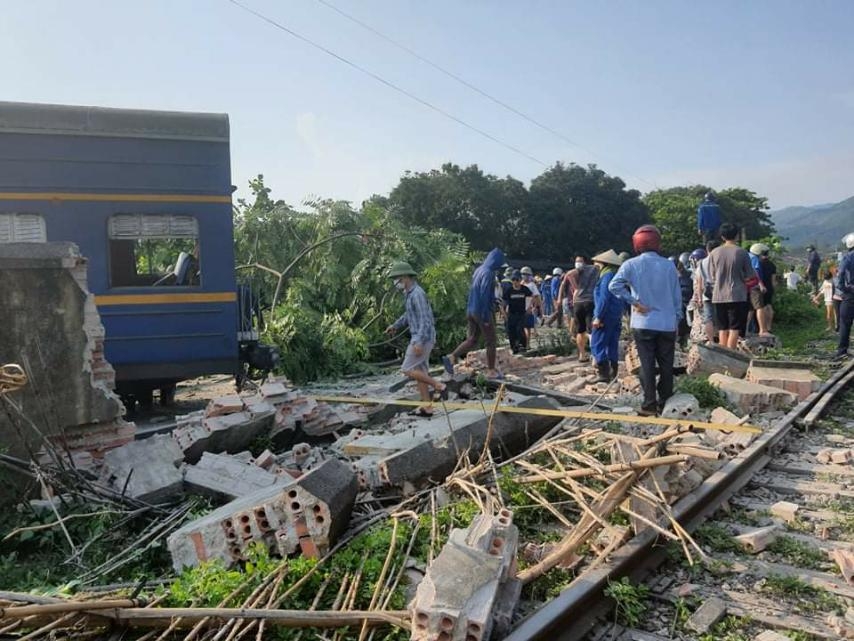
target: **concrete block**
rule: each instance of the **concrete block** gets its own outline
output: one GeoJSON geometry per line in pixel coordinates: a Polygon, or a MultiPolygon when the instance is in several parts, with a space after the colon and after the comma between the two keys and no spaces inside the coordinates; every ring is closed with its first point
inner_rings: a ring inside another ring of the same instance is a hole
{"type": "MultiPolygon", "coordinates": [[[[478,458],[484,446],[488,430],[489,418],[480,410],[462,410],[451,412],[445,417],[421,421],[413,431],[397,435],[394,442],[399,443],[400,451],[383,458],[378,465],[380,476],[385,484],[400,487],[407,482],[417,487],[431,480],[438,483],[454,470],[460,457],[467,451],[471,461],[478,458]]],[[[498,413],[494,418],[490,449],[494,455],[505,457],[519,452],[541,437],[559,421],[559,417],[498,413]]],[[[509,393],[508,398],[520,407],[553,409],[558,406],[554,401],[545,397],[526,397],[509,393]]]]}
{"type": "Polygon", "coordinates": [[[215,398],[209,401],[205,413],[205,417],[214,417],[223,416],[243,411],[244,409],[244,403],[242,399],[239,395],[235,394],[215,398]]]}
{"type": "Polygon", "coordinates": [[[489,639],[498,618],[499,627],[506,624],[515,606],[514,596],[519,594],[519,586],[515,585],[516,553],[518,542],[518,531],[512,523],[512,513],[504,509],[496,517],[478,515],[467,530],[453,529],[447,543],[427,570],[410,607],[413,624],[411,640],[478,641],[489,639]]]}
{"type": "Polygon", "coordinates": [[[119,492],[124,491],[126,496],[150,503],[155,503],[181,494],[183,487],[183,479],[178,467],[183,459],[183,453],[177,443],[169,435],[157,435],[143,440],[134,441],[105,453],[103,460],[103,478],[119,492]]]}
{"type": "Polygon", "coordinates": [[[276,457],[270,450],[266,449],[254,460],[254,464],[259,467],[266,470],[270,469],[276,461],[276,457]]]}
{"type": "Polygon", "coordinates": [[[771,387],[735,378],[722,374],[716,373],[709,377],[709,383],[717,387],[722,391],[729,401],[745,412],[753,413],[786,408],[799,400],[795,394],[775,387],[771,387]]]}
{"type": "Polygon", "coordinates": [[[799,509],[799,505],[797,504],[785,501],[780,501],[771,506],[770,511],[772,515],[787,522],[793,522],[796,518],[797,512],[799,509]]]}
{"type": "Polygon", "coordinates": [[[686,368],[689,374],[703,374],[725,373],[736,378],[742,378],[746,374],[750,364],[750,357],[714,344],[694,344],[689,351],[686,368]]]}
{"type": "Polygon", "coordinates": [[[675,419],[696,419],[700,411],[699,401],[692,394],[679,393],[673,395],[666,401],[661,414],[662,418],[675,419]]]}
{"type": "Polygon", "coordinates": [[[331,458],[307,474],[284,485],[273,485],[239,498],[184,526],[171,535],[167,542],[176,571],[209,559],[220,559],[227,565],[245,559],[246,548],[256,540],[274,552],[286,556],[299,551],[308,556],[317,556],[327,551],[348,525],[357,490],[356,477],[351,467],[331,458]]]}
{"type": "Polygon", "coordinates": [[[198,462],[204,452],[221,453],[221,452],[236,453],[246,449],[259,436],[270,431],[273,423],[274,412],[271,410],[265,413],[254,415],[247,410],[225,415],[203,418],[197,414],[189,415],[176,426],[172,436],[184,453],[185,460],[190,463],[198,462]]]}
{"type": "Polygon", "coordinates": [[[255,465],[240,460],[231,456],[205,452],[197,464],[187,466],[184,472],[184,481],[186,489],[190,492],[208,496],[220,501],[229,501],[242,496],[248,495],[258,490],[280,482],[279,478],[255,465]]]}
{"type": "Polygon", "coordinates": [[[699,634],[704,634],[726,615],[726,604],[720,599],[716,597],[710,597],[704,601],[696,611],[691,616],[686,623],[687,628],[699,634]]]}
{"type": "Polygon", "coordinates": [[[790,368],[762,365],[757,365],[754,360],[746,374],[747,380],[764,385],[779,388],[796,394],[799,400],[804,400],[811,394],[819,389],[821,385],[821,379],[807,369],[799,368],[790,368]]]}
{"type": "Polygon", "coordinates": [[[735,537],[735,540],[748,551],[754,554],[761,552],[777,538],[779,529],[777,525],[772,525],[749,531],[735,537]]]}
{"type": "Polygon", "coordinates": [[[852,456],[852,451],[849,449],[841,449],[839,450],[833,450],[830,455],[830,459],[831,463],[838,464],[846,464],[850,463],[852,456]]]}

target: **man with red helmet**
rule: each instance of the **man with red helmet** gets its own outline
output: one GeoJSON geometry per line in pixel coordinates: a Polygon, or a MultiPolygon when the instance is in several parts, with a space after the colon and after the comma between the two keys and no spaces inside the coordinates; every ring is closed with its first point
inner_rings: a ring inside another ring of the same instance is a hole
{"type": "Polygon", "coordinates": [[[673,263],[659,254],[661,247],[661,234],[654,225],[644,225],[637,229],[632,239],[636,257],[625,261],[609,284],[609,291],[632,307],[630,324],[641,363],[640,377],[644,395],[643,403],[640,411],[641,415],[655,415],[661,410],[665,402],[673,393],[673,366],[677,327],[682,314],[682,298],[677,272],[673,263]],[[659,371],[659,380],[656,386],[656,365],[659,371]]]}

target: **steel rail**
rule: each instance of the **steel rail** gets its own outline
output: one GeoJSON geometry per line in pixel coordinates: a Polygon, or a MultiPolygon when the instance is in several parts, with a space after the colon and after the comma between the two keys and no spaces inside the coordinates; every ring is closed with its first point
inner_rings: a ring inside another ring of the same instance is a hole
{"type": "MultiPolygon", "coordinates": [[[[504,641],[579,641],[592,627],[597,619],[613,607],[602,594],[610,580],[626,576],[636,581],[642,580],[649,572],[659,566],[666,558],[664,546],[654,547],[659,535],[651,527],[637,535],[616,551],[609,562],[592,571],[583,573],[555,598],[536,612],[520,622],[504,641]]],[[[818,390],[796,406],[771,429],[763,434],[749,447],[710,476],[696,489],[675,503],[672,509],[673,516],[686,530],[691,531],[719,508],[721,504],[747,484],[757,471],[766,466],[771,459],[773,451],[786,436],[800,417],[828,395],[832,397],[845,388],[839,384],[854,371],[854,361],[850,361],[818,390]]]]}

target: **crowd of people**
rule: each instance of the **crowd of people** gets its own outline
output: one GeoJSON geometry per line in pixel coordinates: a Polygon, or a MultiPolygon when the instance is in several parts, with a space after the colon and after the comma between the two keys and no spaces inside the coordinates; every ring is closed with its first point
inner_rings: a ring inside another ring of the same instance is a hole
{"type": "MultiPolygon", "coordinates": [[[[544,278],[536,276],[529,265],[516,269],[506,263],[502,250],[494,248],[474,273],[466,307],[467,338],[451,352],[441,357],[446,372],[452,376],[457,361],[484,340],[488,378],[501,378],[496,361],[497,323],[503,321],[512,352],[525,351],[537,326],[564,323],[577,348],[578,360],[594,364],[597,381],[606,382],[616,379],[619,365],[619,340],[626,320],[641,364],[640,379],[643,396],[640,415],[657,415],[673,392],[673,365],[677,342],[686,345],[692,325],[700,326],[704,340],[734,350],[751,329],[760,336],[772,336],[777,269],[767,245],[755,242],[747,251],[739,245],[740,230],[736,225],[723,221],[713,193],[709,193],[697,209],[697,232],[704,246],[667,258],[662,253],[662,235],[654,225],[640,226],[631,237],[634,256],[609,249],[594,256],[578,255],[570,271],[556,267],[544,278]]],[[[436,340],[432,310],[408,263],[396,263],[388,274],[406,298],[405,313],[386,330],[391,334],[409,326],[411,337],[402,368],[405,374],[417,382],[424,403],[447,396],[446,384],[429,376],[427,363],[436,340]]],[[[826,305],[828,328],[840,332],[836,358],[847,357],[854,310],[854,232],[842,239],[847,250],[835,271],[820,274],[821,259],[813,246],[808,249],[806,279],[812,289],[809,296],[826,305]]],[[[801,278],[793,266],[782,275],[787,288],[797,290],[801,278]]],[[[430,407],[422,407],[417,412],[427,417],[433,412],[430,407]]]]}

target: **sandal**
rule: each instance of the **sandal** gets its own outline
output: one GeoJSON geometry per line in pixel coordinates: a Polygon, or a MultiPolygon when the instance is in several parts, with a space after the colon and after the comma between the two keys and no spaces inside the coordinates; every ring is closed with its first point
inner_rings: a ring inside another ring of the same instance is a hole
{"type": "Polygon", "coordinates": [[[434,414],[433,411],[425,409],[423,406],[409,412],[409,415],[416,417],[425,418],[432,418],[434,414]]]}

